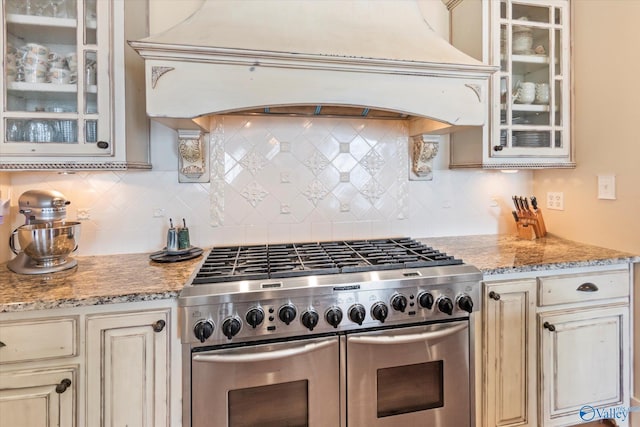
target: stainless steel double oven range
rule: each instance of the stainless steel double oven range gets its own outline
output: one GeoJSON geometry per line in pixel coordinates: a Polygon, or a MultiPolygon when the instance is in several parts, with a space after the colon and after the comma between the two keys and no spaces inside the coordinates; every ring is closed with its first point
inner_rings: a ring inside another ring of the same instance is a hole
{"type": "Polygon", "coordinates": [[[478,309],[480,273],[476,268],[410,238],[229,247],[213,247],[179,297],[183,366],[183,425],[195,427],[273,426],[350,427],[400,426],[467,427],[474,421],[473,382],[473,320],[478,309]]]}

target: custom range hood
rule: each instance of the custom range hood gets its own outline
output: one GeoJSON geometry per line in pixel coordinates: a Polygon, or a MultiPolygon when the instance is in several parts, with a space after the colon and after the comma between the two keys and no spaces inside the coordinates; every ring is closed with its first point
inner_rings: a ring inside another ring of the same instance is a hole
{"type": "MultiPolygon", "coordinates": [[[[482,63],[456,49],[433,30],[423,12],[424,0],[204,0],[199,10],[179,24],[162,33],[128,43],[145,59],[147,115],[179,130],[179,142],[199,138],[192,130],[208,132],[210,114],[256,114],[391,118],[409,120],[409,135],[446,133],[461,127],[482,126],[488,118],[488,81],[495,68],[482,63]]],[[[443,3],[436,3],[447,15],[443,3]]]]}
{"type": "Polygon", "coordinates": [[[443,126],[480,126],[486,121],[488,79],[495,68],[484,64],[457,50],[434,32],[423,14],[419,0],[205,0],[199,10],[183,22],[169,30],[129,44],[145,59],[148,115],[155,118],[190,119],[239,111],[272,114],[319,114],[408,118],[421,117],[441,122],[443,126]]]}

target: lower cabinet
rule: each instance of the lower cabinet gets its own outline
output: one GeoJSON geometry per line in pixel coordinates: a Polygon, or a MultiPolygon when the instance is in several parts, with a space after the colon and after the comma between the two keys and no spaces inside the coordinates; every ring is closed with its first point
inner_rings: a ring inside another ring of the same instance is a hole
{"type": "Polygon", "coordinates": [[[535,330],[536,308],[536,280],[519,280],[515,281],[495,282],[485,286],[483,342],[485,343],[483,392],[485,398],[483,426],[537,426],[536,389],[536,353],[537,343],[535,330]]]}
{"type": "Polygon", "coordinates": [[[629,347],[628,340],[629,334],[628,307],[615,307],[581,310],[570,313],[552,312],[541,314],[538,321],[541,326],[541,390],[543,426],[561,426],[575,424],[579,421],[595,421],[603,418],[615,420],[615,414],[610,412],[613,407],[628,407],[629,374],[628,361],[624,356],[629,347]]]}
{"type": "Polygon", "coordinates": [[[93,426],[108,426],[149,427],[168,425],[168,397],[169,347],[166,327],[169,317],[168,309],[150,312],[92,316],[87,319],[87,394],[92,397],[86,401],[87,424],[93,426]]]}
{"type": "Polygon", "coordinates": [[[11,313],[0,313],[0,427],[175,427],[180,425],[180,352],[171,349],[179,344],[174,323],[176,300],[153,301],[11,313]]]}
{"type": "Polygon", "coordinates": [[[74,366],[66,368],[38,370],[39,371],[3,371],[0,375],[0,426],[13,427],[44,427],[77,426],[75,411],[77,395],[76,387],[77,377],[77,370],[74,366]]]}
{"type": "Polygon", "coordinates": [[[628,426],[630,421],[623,411],[629,407],[630,386],[630,273],[627,265],[618,265],[612,270],[581,270],[570,274],[559,271],[552,271],[533,277],[485,281],[483,287],[482,342],[483,354],[482,427],[505,426],[549,427],[578,425],[590,421],[611,420],[609,425],[628,426]]]}

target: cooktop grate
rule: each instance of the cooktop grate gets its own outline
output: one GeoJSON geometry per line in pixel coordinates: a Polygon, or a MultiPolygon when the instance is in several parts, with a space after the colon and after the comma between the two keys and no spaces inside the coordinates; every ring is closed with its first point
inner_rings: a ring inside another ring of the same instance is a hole
{"type": "Polygon", "coordinates": [[[193,285],[244,280],[254,280],[315,275],[322,275],[381,270],[428,267],[444,265],[462,264],[462,261],[410,238],[341,241],[219,247],[213,247],[193,280],[193,285]]]}

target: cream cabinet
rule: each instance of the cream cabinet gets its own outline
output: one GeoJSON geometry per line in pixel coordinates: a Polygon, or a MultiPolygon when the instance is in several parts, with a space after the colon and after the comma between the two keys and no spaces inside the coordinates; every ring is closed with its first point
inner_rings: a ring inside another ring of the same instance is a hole
{"type": "Polygon", "coordinates": [[[77,389],[78,367],[74,358],[78,353],[78,319],[75,315],[43,319],[30,319],[0,323],[0,426],[41,426],[45,427],[64,426],[78,426],[77,417],[77,405],[78,393],[77,389]]]}
{"type": "Polygon", "coordinates": [[[483,283],[482,345],[483,356],[482,371],[482,415],[478,426],[573,426],[588,421],[612,420],[619,426],[628,426],[629,420],[620,409],[629,407],[630,391],[630,270],[627,264],[617,266],[540,272],[534,275],[518,274],[503,278],[495,276],[483,283]]]}
{"type": "Polygon", "coordinates": [[[23,427],[69,427],[78,426],[76,414],[76,408],[77,392],[76,388],[77,370],[74,366],[65,368],[21,371],[1,371],[0,376],[0,426],[23,427]]]}
{"type": "Polygon", "coordinates": [[[483,340],[485,350],[483,362],[485,369],[483,377],[484,404],[482,426],[524,426],[533,427],[537,425],[536,390],[536,359],[537,339],[535,331],[536,299],[536,279],[520,280],[488,282],[484,284],[483,340]]]}
{"type": "Polygon", "coordinates": [[[482,128],[453,133],[451,137],[450,167],[478,167],[498,169],[575,168],[571,138],[570,5],[569,0],[503,0],[497,1],[465,0],[452,3],[451,17],[452,41],[457,47],[480,60],[500,67],[490,82],[490,108],[486,125],[482,128]]]}
{"type": "Polygon", "coordinates": [[[127,426],[132,427],[179,427],[181,412],[180,384],[181,372],[179,342],[175,320],[176,300],[150,301],[9,313],[0,313],[0,426],[39,427],[127,426]]]}
{"type": "Polygon", "coordinates": [[[630,420],[614,408],[625,408],[629,407],[630,381],[630,344],[629,297],[630,277],[628,269],[590,274],[577,274],[539,278],[540,306],[538,317],[538,329],[540,337],[540,401],[542,422],[543,426],[569,426],[579,422],[612,419],[619,426],[627,426],[630,420]]]}
{"type": "Polygon", "coordinates": [[[106,169],[149,168],[149,124],[145,111],[144,61],[126,44],[127,40],[144,37],[148,33],[146,1],[103,0],[8,0],[3,2],[0,42],[3,58],[3,77],[0,82],[3,98],[0,125],[0,170],[77,169],[106,169]]]}
{"type": "Polygon", "coordinates": [[[169,426],[168,410],[170,406],[168,389],[168,374],[170,370],[169,343],[166,326],[170,316],[169,310],[156,310],[158,311],[123,313],[92,316],[87,319],[87,395],[92,397],[86,401],[87,424],[94,426],[129,426],[150,427],[169,426]]]}

